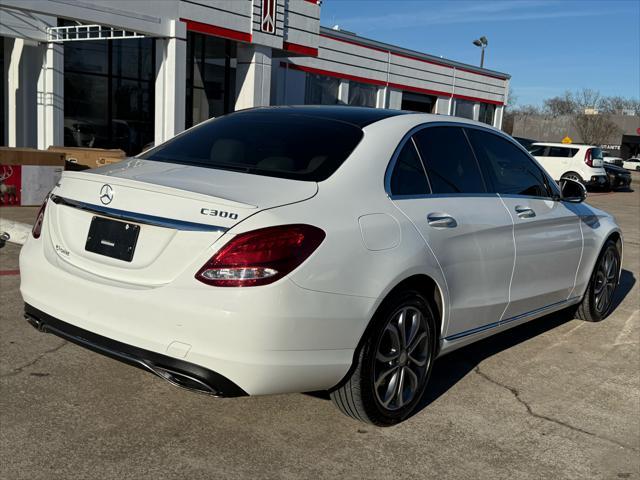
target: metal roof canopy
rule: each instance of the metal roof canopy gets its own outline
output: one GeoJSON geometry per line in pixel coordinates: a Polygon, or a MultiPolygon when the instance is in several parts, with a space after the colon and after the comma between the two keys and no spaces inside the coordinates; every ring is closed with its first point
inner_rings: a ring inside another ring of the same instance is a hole
{"type": "Polygon", "coordinates": [[[116,40],[121,39],[144,38],[145,35],[135,32],[107,26],[97,25],[74,25],[72,26],[67,26],[51,27],[47,28],[47,36],[49,42],[85,41],[89,40],[116,40]]]}

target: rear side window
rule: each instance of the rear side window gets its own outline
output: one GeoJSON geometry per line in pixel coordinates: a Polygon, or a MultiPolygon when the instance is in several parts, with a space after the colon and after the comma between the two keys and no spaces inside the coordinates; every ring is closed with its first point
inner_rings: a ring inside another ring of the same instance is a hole
{"type": "Polygon", "coordinates": [[[578,149],[566,147],[550,147],[549,150],[548,156],[555,157],[570,158],[574,156],[578,151],[578,149]]]}
{"type": "Polygon", "coordinates": [[[546,152],[547,148],[546,146],[534,146],[528,151],[534,156],[546,156],[546,152]]]}
{"type": "Polygon", "coordinates": [[[351,153],[361,140],[363,133],[360,128],[350,123],[298,114],[262,112],[258,110],[229,115],[202,124],[139,157],[144,159],[216,169],[231,170],[261,175],[308,181],[322,181],[332,175],[351,153]]]}
{"type": "Polygon", "coordinates": [[[417,132],[414,137],[424,164],[433,194],[459,193],[485,193],[486,191],[482,175],[471,149],[462,129],[458,127],[428,127],[417,132]]]}
{"type": "Polygon", "coordinates": [[[397,158],[391,178],[390,183],[391,194],[395,196],[402,195],[422,195],[430,193],[430,191],[423,167],[415,149],[413,142],[410,140],[405,144],[397,158]]]}
{"type": "Polygon", "coordinates": [[[524,152],[507,140],[495,134],[474,129],[467,129],[467,133],[477,157],[493,187],[492,192],[503,194],[522,195],[540,197],[551,197],[548,189],[546,180],[541,170],[524,152]]]}

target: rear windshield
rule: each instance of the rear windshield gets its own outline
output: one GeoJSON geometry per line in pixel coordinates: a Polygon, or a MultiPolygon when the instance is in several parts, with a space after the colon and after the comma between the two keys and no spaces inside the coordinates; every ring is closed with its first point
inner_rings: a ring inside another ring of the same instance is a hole
{"type": "Polygon", "coordinates": [[[591,148],[591,155],[592,159],[603,159],[603,153],[601,149],[599,148],[591,148]]]}
{"type": "Polygon", "coordinates": [[[353,124],[329,119],[289,113],[274,113],[255,111],[237,113],[206,122],[138,157],[144,159],[218,169],[238,171],[254,174],[309,181],[322,181],[331,176],[350,154],[364,136],[362,130],[353,124]]]}

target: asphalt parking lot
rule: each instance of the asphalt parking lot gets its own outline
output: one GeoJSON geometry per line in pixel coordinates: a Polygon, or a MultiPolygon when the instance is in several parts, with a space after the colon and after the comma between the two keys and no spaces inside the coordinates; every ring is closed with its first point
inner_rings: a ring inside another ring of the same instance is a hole
{"type": "MultiPolygon", "coordinates": [[[[640,479],[640,175],[634,174],[635,192],[591,193],[587,202],[614,213],[623,229],[625,244],[622,278],[615,311],[606,321],[593,325],[556,313],[443,357],[436,363],[430,391],[421,410],[405,423],[385,430],[358,423],[340,414],[324,396],[303,394],[231,399],[217,399],[180,390],[147,373],[83,349],[53,336],[39,333],[23,320],[18,269],[19,245],[8,244],[0,250],[0,477],[5,479],[170,478],[330,478],[587,479],[640,479]]],[[[35,216],[35,208],[2,208],[0,214],[22,222],[35,216]]]]}

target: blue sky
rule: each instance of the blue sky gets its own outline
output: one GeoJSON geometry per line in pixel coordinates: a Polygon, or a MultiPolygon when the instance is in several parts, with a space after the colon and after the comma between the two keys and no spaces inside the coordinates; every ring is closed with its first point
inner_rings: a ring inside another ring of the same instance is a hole
{"type": "Polygon", "coordinates": [[[321,22],[324,27],[336,25],[365,37],[475,65],[479,64],[480,49],[472,45],[472,40],[484,34],[489,40],[485,61],[485,67],[512,74],[511,84],[519,105],[541,103],[543,99],[560,94],[566,90],[576,90],[585,87],[599,90],[602,94],[640,98],[640,0],[605,1],[515,0],[439,1],[417,0],[322,0],[321,22]]]}

